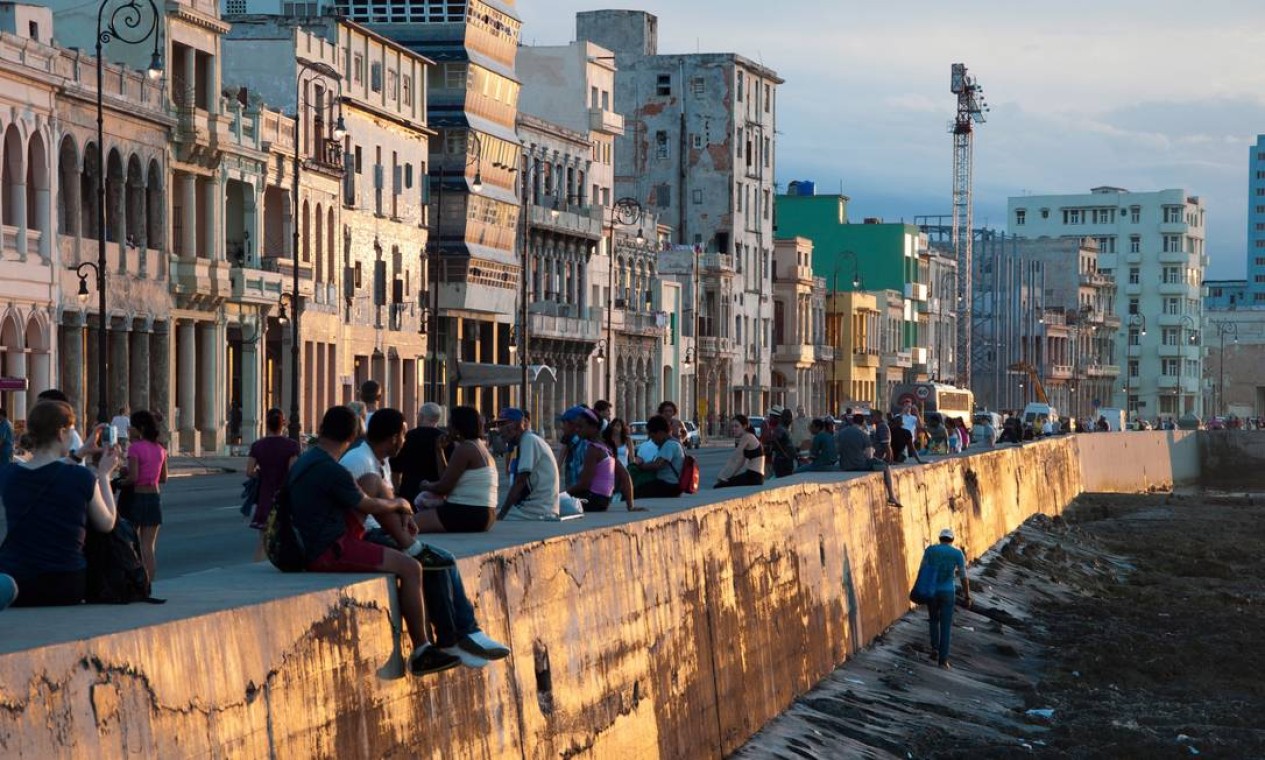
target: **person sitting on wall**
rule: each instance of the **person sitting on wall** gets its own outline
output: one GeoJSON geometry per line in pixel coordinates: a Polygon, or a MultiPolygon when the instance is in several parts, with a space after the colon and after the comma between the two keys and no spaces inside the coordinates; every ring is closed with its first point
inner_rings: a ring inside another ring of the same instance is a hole
{"type": "Polygon", "coordinates": [[[295,527],[303,541],[307,557],[307,570],[315,572],[371,573],[392,573],[397,579],[399,605],[413,648],[408,660],[408,671],[416,677],[454,668],[461,662],[458,657],[442,651],[430,643],[423,612],[422,587],[422,567],[415,558],[424,548],[419,540],[407,545],[396,537],[409,553],[365,540],[364,516],[372,515],[397,532],[407,529],[397,515],[412,516],[412,505],[402,498],[383,499],[368,496],[361,490],[348,470],[338,463],[356,436],[359,421],[355,412],[345,406],[334,406],[326,412],[319,429],[317,442],[301,455],[290,470],[287,480],[295,527]]]}
{"type": "Polygon", "coordinates": [[[668,419],[661,415],[653,415],[646,423],[648,443],[653,445],[653,450],[643,443],[634,459],[634,465],[641,471],[654,473],[654,478],[638,483],[634,492],[635,498],[677,497],[681,495],[680,477],[684,463],[685,453],[679,441],[672,439],[670,435],[670,425],[668,419]]]}
{"type": "Polygon", "coordinates": [[[739,486],[758,486],[764,484],[765,458],[764,448],[753,432],[748,417],[742,414],[735,414],[731,421],[731,432],[735,440],[734,450],[719,474],[714,487],[719,488],[739,486]]]}
{"type": "Polygon", "coordinates": [[[838,452],[840,468],[845,471],[881,471],[887,495],[887,504],[900,509],[903,505],[896,499],[889,467],[887,463],[875,456],[871,441],[864,429],[864,415],[856,414],[853,419],[853,424],[846,426],[837,436],[838,452]]]}
{"type": "Polygon", "coordinates": [[[473,406],[457,406],[450,413],[449,437],[457,444],[442,477],[437,481],[424,480],[419,483],[421,507],[414,519],[420,530],[425,533],[447,532],[474,533],[489,531],[496,522],[499,479],[496,464],[484,441],[482,418],[473,406]],[[428,501],[437,497],[444,497],[442,502],[428,501]]]}
{"type": "Polygon", "coordinates": [[[801,465],[797,471],[823,472],[836,470],[838,458],[834,435],[827,431],[824,421],[820,419],[813,419],[808,426],[811,436],[809,444],[808,461],[801,465]]]}

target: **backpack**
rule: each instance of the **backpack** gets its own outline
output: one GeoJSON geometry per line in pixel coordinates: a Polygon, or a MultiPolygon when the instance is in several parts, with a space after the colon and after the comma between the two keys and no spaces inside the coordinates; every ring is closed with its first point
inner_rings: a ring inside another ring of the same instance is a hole
{"type": "Polygon", "coordinates": [[[685,454],[679,481],[681,492],[685,494],[692,494],[698,491],[700,479],[700,472],[697,461],[692,455],[685,454]]]}
{"type": "Polygon", "coordinates": [[[281,572],[297,572],[305,570],[307,565],[306,549],[302,537],[294,524],[290,483],[282,483],[275,497],[273,507],[269,515],[264,535],[264,542],[266,554],[270,562],[281,572]]]}
{"type": "Polygon", "coordinates": [[[120,517],[111,531],[107,533],[89,531],[85,539],[84,552],[87,562],[86,601],[90,603],[113,604],[125,604],[136,602],[162,604],[166,600],[153,598],[151,581],[141,559],[139,539],[133,526],[125,519],[120,517]]]}

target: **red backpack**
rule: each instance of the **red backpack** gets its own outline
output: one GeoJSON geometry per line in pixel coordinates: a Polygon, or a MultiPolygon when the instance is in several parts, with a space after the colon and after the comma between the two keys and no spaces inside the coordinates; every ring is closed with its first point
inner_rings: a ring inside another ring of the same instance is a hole
{"type": "Polygon", "coordinates": [[[698,491],[700,480],[700,474],[697,461],[692,455],[685,454],[679,481],[681,492],[684,494],[693,494],[698,491]]]}

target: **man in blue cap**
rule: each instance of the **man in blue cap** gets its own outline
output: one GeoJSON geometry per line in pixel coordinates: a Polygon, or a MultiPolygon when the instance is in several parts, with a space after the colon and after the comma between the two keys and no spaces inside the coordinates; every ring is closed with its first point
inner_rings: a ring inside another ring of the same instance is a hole
{"type": "Polygon", "coordinates": [[[530,416],[525,410],[510,407],[503,409],[495,422],[503,439],[512,447],[513,455],[509,458],[508,473],[511,480],[511,486],[498,512],[498,519],[504,519],[513,508],[522,517],[541,520],[558,519],[558,465],[550,446],[530,429],[530,416]]]}
{"type": "Polygon", "coordinates": [[[577,405],[568,409],[559,417],[562,431],[562,442],[564,446],[562,468],[564,489],[568,489],[578,482],[587,450],[587,441],[580,436],[577,427],[577,420],[587,412],[591,412],[587,406],[577,405]]]}

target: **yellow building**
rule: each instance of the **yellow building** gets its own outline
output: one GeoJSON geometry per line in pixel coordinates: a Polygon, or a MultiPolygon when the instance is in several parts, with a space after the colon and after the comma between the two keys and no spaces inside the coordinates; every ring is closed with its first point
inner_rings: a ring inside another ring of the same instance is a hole
{"type": "Polygon", "coordinates": [[[828,384],[831,414],[838,414],[848,407],[863,407],[879,408],[878,381],[881,358],[881,324],[876,295],[866,292],[834,292],[826,297],[827,340],[834,349],[835,360],[830,366],[828,384]]]}

